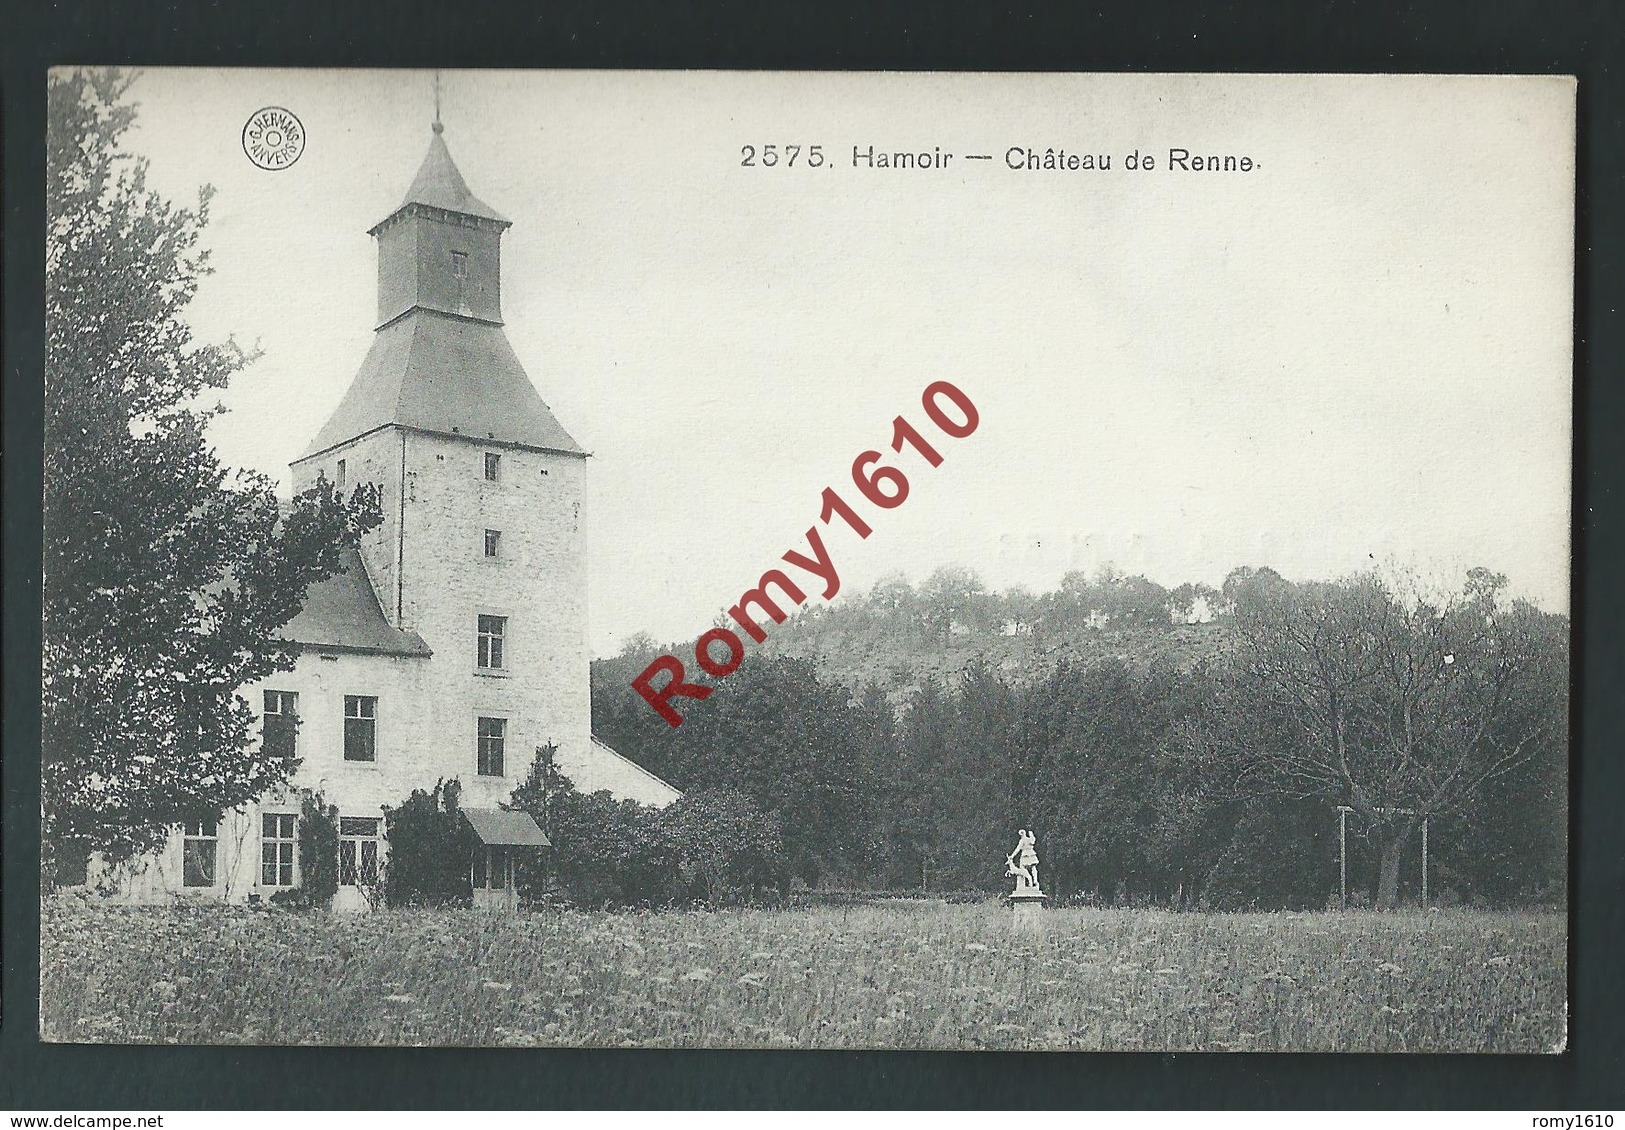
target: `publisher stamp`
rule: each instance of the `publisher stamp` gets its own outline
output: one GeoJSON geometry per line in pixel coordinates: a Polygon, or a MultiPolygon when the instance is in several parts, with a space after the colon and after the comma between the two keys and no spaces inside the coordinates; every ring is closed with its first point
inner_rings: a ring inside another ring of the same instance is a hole
{"type": "Polygon", "coordinates": [[[304,151],[306,136],[302,122],[291,112],[281,107],[271,106],[256,111],[245,124],[242,135],[242,146],[250,161],[259,168],[269,171],[281,171],[295,164],[304,151]]]}

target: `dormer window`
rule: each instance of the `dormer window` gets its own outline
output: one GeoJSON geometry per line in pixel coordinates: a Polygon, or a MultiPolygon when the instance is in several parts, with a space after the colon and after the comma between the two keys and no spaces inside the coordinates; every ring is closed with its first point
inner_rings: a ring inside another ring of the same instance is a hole
{"type": "Polygon", "coordinates": [[[484,476],[487,481],[495,482],[500,480],[501,455],[496,453],[485,453],[484,476]]]}

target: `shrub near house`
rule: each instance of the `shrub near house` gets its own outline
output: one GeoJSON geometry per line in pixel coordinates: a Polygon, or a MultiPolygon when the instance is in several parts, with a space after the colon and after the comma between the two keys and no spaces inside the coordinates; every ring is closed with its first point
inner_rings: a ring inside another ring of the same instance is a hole
{"type": "Polygon", "coordinates": [[[468,905],[472,900],[471,870],[470,863],[480,843],[459,809],[460,784],[457,780],[437,782],[432,790],[415,790],[400,806],[385,809],[385,827],[391,855],[383,873],[386,898],[390,906],[421,905],[468,905]]]}
{"type": "Polygon", "coordinates": [[[531,902],[561,900],[583,908],[668,905],[701,901],[714,904],[751,900],[787,888],[788,876],[777,813],[763,813],[751,799],[731,789],[694,792],[663,808],[614,799],[608,792],[582,793],[554,765],[551,748],[539,749],[528,778],[513,794],[512,806],[533,816],[552,842],[541,867],[520,871],[520,895],[531,902]]]}

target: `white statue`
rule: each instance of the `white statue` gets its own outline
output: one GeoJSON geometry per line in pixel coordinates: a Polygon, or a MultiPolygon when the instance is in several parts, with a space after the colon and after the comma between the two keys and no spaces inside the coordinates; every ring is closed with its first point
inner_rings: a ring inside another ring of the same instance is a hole
{"type": "Polygon", "coordinates": [[[1016,878],[1016,892],[1027,890],[1035,891],[1039,890],[1038,866],[1039,860],[1035,850],[1035,837],[1031,830],[1018,829],[1018,845],[1007,857],[1006,876],[1016,878]]]}

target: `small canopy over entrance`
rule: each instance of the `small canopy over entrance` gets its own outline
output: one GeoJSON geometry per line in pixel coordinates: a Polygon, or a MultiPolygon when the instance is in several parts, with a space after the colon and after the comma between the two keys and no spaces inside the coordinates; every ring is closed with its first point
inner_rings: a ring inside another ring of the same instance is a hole
{"type": "Polygon", "coordinates": [[[490,846],[549,847],[550,842],[531,816],[527,812],[488,809],[462,808],[462,812],[483,844],[490,846]]]}
{"type": "Polygon", "coordinates": [[[531,816],[524,812],[488,809],[462,808],[462,813],[480,841],[474,850],[470,873],[474,906],[512,912],[518,905],[515,860],[517,850],[550,847],[550,842],[531,816]]]}

